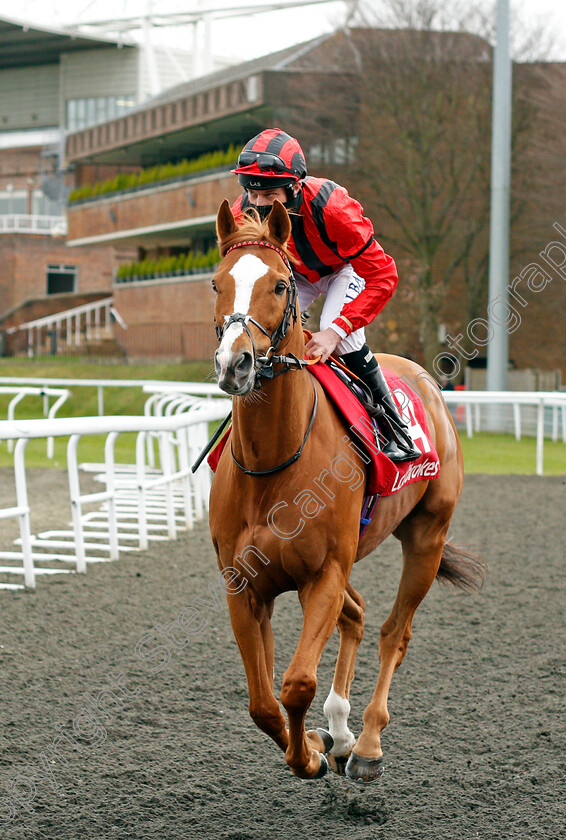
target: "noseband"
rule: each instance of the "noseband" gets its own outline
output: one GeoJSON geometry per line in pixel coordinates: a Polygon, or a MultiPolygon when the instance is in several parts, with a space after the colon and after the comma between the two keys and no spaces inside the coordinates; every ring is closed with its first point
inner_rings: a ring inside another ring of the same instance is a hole
{"type": "Polygon", "coordinates": [[[280,256],[289,272],[289,282],[286,293],[286,306],[280,322],[272,333],[251,316],[238,313],[234,313],[227,318],[223,326],[216,325],[217,339],[221,341],[226,329],[233,324],[240,324],[248,336],[252,344],[256,369],[255,389],[261,388],[260,378],[272,379],[276,376],[289,370],[302,368],[307,362],[299,359],[292,354],[288,356],[282,356],[274,355],[288,331],[291,321],[296,325],[297,317],[296,311],[297,289],[290,262],[284,251],[267,241],[247,240],[231,246],[226,252],[225,256],[233,250],[244,247],[253,246],[267,247],[274,251],[280,256]],[[247,324],[252,324],[264,334],[270,340],[270,347],[265,356],[258,356],[256,352],[255,343],[247,324]],[[272,366],[277,362],[287,366],[276,374],[272,366]]]}

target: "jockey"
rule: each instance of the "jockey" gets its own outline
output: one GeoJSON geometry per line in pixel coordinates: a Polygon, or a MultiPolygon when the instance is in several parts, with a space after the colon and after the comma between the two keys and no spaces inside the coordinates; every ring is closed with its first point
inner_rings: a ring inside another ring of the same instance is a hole
{"type": "Polygon", "coordinates": [[[322,309],[319,332],[315,332],[305,348],[310,358],[320,355],[323,362],[335,351],[347,367],[369,387],[381,421],[385,426],[388,439],[383,452],[394,461],[410,461],[420,456],[396,407],[381,369],[365,340],[364,329],[384,307],[396,288],[398,277],[395,264],[375,239],[372,223],[363,214],[363,207],[348,194],[347,190],[331,180],[308,177],[304,155],[298,141],[279,129],[266,129],[250,140],[243,149],[234,171],[245,192],[232,206],[236,218],[252,208],[265,220],[276,198],[282,202],[290,214],[292,234],[287,247],[295,261],[293,271],[297,286],[301,311],[305,311],[314,300],[324,294],[326,298],[322,309]]]}

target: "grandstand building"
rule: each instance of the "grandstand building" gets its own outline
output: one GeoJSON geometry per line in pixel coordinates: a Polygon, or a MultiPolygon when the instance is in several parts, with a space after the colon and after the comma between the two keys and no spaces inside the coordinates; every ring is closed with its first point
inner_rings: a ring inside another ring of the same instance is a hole
{"type": "MultiPolygon", "coordinates": [[[[44,347],[26,347],[27,331],[18,336],[13,327],[111,295],[116,266],[132,253],[128,248],[83,246],[70,250],[66,247],[66,200],[77,179],[73,165],[64,165],[65,135],[118,117],[149,97],[152,86],[142,48],[135,43],[37,27],[25,22],[5,18],[0,20],[0,263],[0,353],[27,350],[37,352],[44,347]]],[[[186,55],[154,48],[155,67],[161,87],[170,87],[181,80],[179,69],[186,55]]],[[[96,175],[112,175],[115,169],[99,168],[96,175]]]]}

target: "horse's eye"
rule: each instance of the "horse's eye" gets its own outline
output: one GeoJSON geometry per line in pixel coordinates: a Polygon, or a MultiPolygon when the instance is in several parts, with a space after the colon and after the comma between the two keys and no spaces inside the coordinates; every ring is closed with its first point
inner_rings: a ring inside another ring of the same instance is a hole
{"type": "Polygon", "coordinates": [[[218,292],[217,288],[214,277],[211,281],[211,285],[214,292],[216,293],[218,292]]]}
{"type": "Polygon", "coordinates": [[[279,281],[276,285],[275,288],[275,293],[278,295],[283,295],[287,288],[287,284],[283,281],[279,281]]]}

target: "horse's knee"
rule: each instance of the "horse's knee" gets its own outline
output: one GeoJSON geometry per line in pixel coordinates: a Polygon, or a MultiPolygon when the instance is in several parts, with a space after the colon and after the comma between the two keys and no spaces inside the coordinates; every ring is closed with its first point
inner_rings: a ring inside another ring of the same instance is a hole
{"type": "Polygon", "coordinates": [[[339,630],[343,630],[347,631],[351,638],[359,644],[363,638],[364,632],[364,613],[360,610],[355,619],[348,617],[341,617],[338,622],[339,630]]]}
{"type": "Polygon", "coordinates": [[[304,675],[285,675],[282,686],[281,693],[281,702],[287,711],[301,711],[310,705],[316,693],[317,682],[315,676],[304,675]]]}

